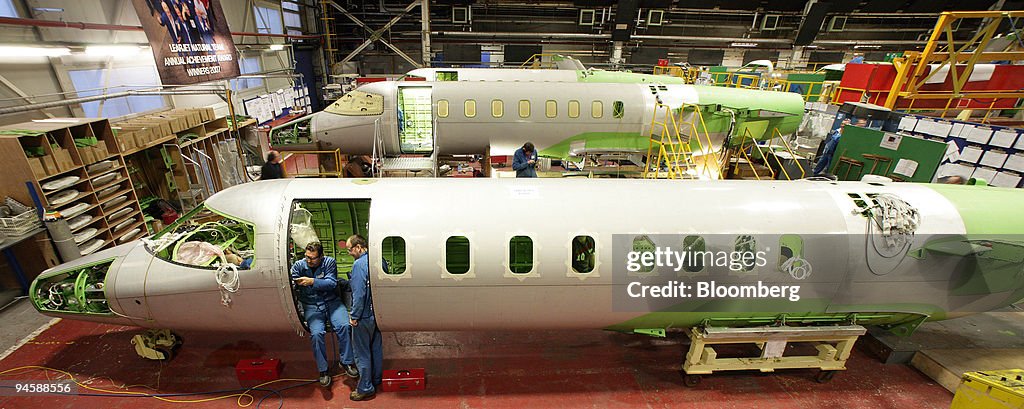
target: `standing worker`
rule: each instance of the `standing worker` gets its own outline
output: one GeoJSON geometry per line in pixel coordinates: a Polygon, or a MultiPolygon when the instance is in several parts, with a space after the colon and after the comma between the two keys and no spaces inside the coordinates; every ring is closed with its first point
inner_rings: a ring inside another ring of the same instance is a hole
{"type": "Polygon", "coordinates": [[[352,347],[359,375],[359,380],[355,391],[350,394],[350,400],[359,401],[370,399],[375,395],[377,387],[381,384],[383,375],[382,363],[383,358],[381,333],[377,327],[374,316],[372,294],[369,280],[368,265],[368,245],[366,239],[360,235],[356,234],[349,237],[346,241],[347,252],[355,259],[350,276],[350,283],[352,290],[352,305],[350,315],[350,325],[352,329],[352,347]]]}
{"type": "Polygon", "coordinates": [[[843,119],[839,127],[828,134],[825,141],[825,145],[821,155],[818,159],[817,163],[813,170],[813,175],[818,176],[826,172],[830,167],[831,162],[845,126],[850,124],[850,120],[849,118],[843,119]]]}
{"type": "Polygon", "coordinates": [[[277,151],[271,150],[268,154],[264,165],[262,166],[260,180],[267,180],[284,178],[284,172],[281,163],[281,154],[277,151]]]}
{"type": "Polygon", "coordinates": [[[522,147],[516,150],[514,154],[512,167],[516,172],[516,178],[522,178],[527,177],[536,178],[537,154],[534,145],[530,142],[526,142],[522,147]]]}

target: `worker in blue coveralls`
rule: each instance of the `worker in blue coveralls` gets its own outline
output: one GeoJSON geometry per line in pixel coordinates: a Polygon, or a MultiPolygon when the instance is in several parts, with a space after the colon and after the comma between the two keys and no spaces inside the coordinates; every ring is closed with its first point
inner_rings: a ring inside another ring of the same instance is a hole
{"type": "Polygon", "coordinates": [[[837,147],[843,131],[843,128],[850,123],[850,119],[848,118],[843,120],[838,128],[830,132],[826,138],[825,145],[821,155],[818,159],[817,163],[813,170],[813,176],[821,175],[829,169],[834,154],[837,147]]]}
{"type": "Polygon", "coordinates": [[[329,387],[332,381],[325,346],[325,324],[329,318],[335,333],[340,351],[340,365],[345,374],[351,377],[359,376],[355,367],[350,340],[351,332],[347,311],[338,295],[336,290],[339,285],[347,285],[346,279],[338,279],[336,262],[334,258],[323,255],[322,243],[312,242],[305,247],[305,258],[294,262],[291,271],[291,277],[295,282],[304,311],[304,316],[310,331],[313,353],[319,373],[319,382],[324,387],[329,387]]]}
{"type": "Polygon", "coordinates": [[[366,239],[359,235],[352,235],[346,241],[346,246],[349,254],[355,259],[350,276],[350,280],[352,291],[352,305],[350,313],[350,323],[352,330],[352,347],[359,373],[359,380],[356,390],[350,394],[350,399],[354,401],[360,401],[372,398],[376,394],[376,389],[382,381],[383,372],[382,365],[383,357],[381,333],[376,325],[373,307],[372,293],[369,280],[368,263],[368,245],[366,239]]]}
{"type": "Polygon", "coordinates": [[[533,178],[537,177],[536,169],[537,165],[537,154],[534,145],[530,142],[526,142],[523,146],[514,152],[512,168],[516,171],[516,178],[525,177],[533,178]]]}

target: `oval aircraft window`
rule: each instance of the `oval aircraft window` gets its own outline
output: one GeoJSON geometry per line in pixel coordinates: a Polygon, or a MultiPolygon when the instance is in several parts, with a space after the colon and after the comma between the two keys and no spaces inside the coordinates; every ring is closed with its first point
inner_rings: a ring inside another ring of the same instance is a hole
{"type": "Polygon", "coordinates": [[[577,273],[583,274],[592,272],[595,267],[595,240],[590,236],[575,236],[572,241],[572,269],[577,273]]]}
{"type": "Polygon", "coordinates": [[[694,273],[702,271],[704,268],[704,256],[711,253],[706,252],[706,244],[704,238],[694,235],[684,237],[683,242],[683,249],[686,253],[687,257],[683,264],[683,269],[687,272],[694,273]]]}
{"type": "Polygon", "coordinates": [[[519,100],[519,118],[529,118],[531,111],[530,101],[526,100],[519,100]]]}
{"type": "Polygon", "coordinates": [[[492,117],[497,118],[501,118],[503,115],[503,100],[492,100],[491,111],[492,117]]]}
{"type": "Polygon", "coordinates": [[[470,267],[470,244],[468,238],[461,236],[450,236],[446,242],[446,255],[445,259],[446,269],[450,274],[464,274],[468,272],[470,267]]]}
{"type": "Polygon", "coordinates": [[[476,104],[475,100],[470,99],[465,101],[464,106],[464,113],[467,118],[472,118],[476,116],[476,104]]]}
{"type": "Polygon", "coordinates": [[[580,114],[580,102],[576,100],[570,100],[568,103],[568,116],[571,118],[578,118],[580,114]]]}
{"type": "Polygon", "coordinates": [[[557,115],[557,105],[556,101],[552,100],[547,100],[545,106],[545,111],[547,118],[555,118],[557,115]]]}
{"type": "Polygon", "coordinates": [[[381,248],[382,256],[386,262],[388,267],[385,271],[388,274],[399,275],[404,273],[406,269],[406,246],[405,241],[402,237],[390,236],[383,239],[381,248]]]}
{"type": "Polygon", "coordinates": [[[437,116],[441,118],[447,118],[449,114],[449,102],[446,100],[439,100],[437,107],[437,116]]]}
{"type": "Polygon", "coordinates": [[[509,246],[509,267],[512,273],[519,274],[523,274],[530,273],[533,269],[533,242],[531,238],[527,236],[515,236],[510,239],[509,246]]]}
{"type": "Polygon", "coordinates": [[[600,101],[593,101],[592,104],[592,117],[596,119],[604,117],[603,116],[603,103],[600,101]]]}

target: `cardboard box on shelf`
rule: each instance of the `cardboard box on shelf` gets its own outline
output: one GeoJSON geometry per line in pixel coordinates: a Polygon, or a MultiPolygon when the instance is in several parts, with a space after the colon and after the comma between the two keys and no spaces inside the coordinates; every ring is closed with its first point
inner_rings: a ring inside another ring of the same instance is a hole
{"type": "Polygon", "coordinates": [[[146,117],[133,120],[132,123],[142,127],[151,128],[154,135],[148,140],[154,140],[163,138],[165,136],[173,134],[170,124],[164,119],[149,117],[146,117]]]}
{"type": "Polygon", "coordinates": [[[140,128],[135,131],[132,136],[135,142],[135,146],[138,148],[142,148],[148,145],[152,131],[148,128],[140,128]]]}
{"type": "Polygon", "coordinates": [[[136,146],[134,135],[133,131],[123,131],[118,132],[115,139],[121,152],[126,152],[135,148],[136,146]]]}
{"type": "Polygon", "coordinates": [[[95,147],[99,157],[104,159],[110,156],[112,154],[106,145],[105,141],[100,141],[95,147]]]}
{"type": "Polygon", "coordinates": [[[36,179],[40,179],[44,178],[49,175],[46,168],[43,163],[42,158],[38,157],[29,157],[28,160],[29,166],[32,172],[36,179]]]}
{"type": "Polygon", "coordinates": [[[68,149],[57,148],[53,150],[53,155],[55,167],[61,172],[68,170],[76,166],[72,158],[71,153],[68,149]]]}
{"type": "Polygon", "coordinates": [[[185,117],[168,112],[154,115],[153,118],[159,120],[166,122],[169,126],[172,133],[177,133],[192,126],[185,117]]]}
{"type": "Polygon", "coordinates": [[[86,165],[91,164],[96,162],[93,151],[91,147],[81,147],[83,148],[78,148],[78,152],[83,164],[86,165]]]}
{"type": "Polygon", "coordinates": [[[205,108],[198,108],[197,110],[199,111],[201,118],[203,122],[208,122],[213,120],[214,118],[214,113],[213,109],[208,107],[203,107],[205,108]]]}
{"type": "Polygon", "coordinates": [[[60,172],[54,157],[50,155],[39,157],[47,175],[52,175],[60,172]]]}

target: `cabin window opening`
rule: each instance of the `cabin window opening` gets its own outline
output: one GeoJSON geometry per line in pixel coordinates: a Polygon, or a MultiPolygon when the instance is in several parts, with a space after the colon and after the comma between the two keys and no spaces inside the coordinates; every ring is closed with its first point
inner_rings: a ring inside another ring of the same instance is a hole
{"type": "Polygon", "coordinates": [[[603,116],[603,103],[600,101],[593,101],[592,104],[592,117],[596,119],[602,118],[603,116]]]}
{"type": "Polygon", "coordinates": [[[464,113],[465,117],[470,118],[474,118],[476,115],[476,101],[471,99],[464,101],[464,113]]]}
{"type": "Polygon", "coordinates": [[[436,71],[436,81],[458,81],[458,71],[436,71]]]}
{"type": "Polygon", "coordinates": [[[381,253],[386,266],[384,270],[385,274],[398,275],[403,274],[406,270],[406,244],[404,238],[396,236],[390,236],[383,239],[381,247],[381,253]]]}
{"type": "Polygon", "coordinates": [[[220,214],[204,205],[200,205],[154,236],[151,245],[146,247],[158,257],[166,261],[196,267],[215,269],[223,262],[242,269],[250,268],[255,256],[255,233],[253,224],[220,214]]]}
{"type": "Polygon", "coordinates": [[[572,259],[572,269],[577,273],[583,274],[590,273],[595,269],[596,253],[595,240],[590,236],[579,235],[573,238],[571,247],[572,251],[571,255],[572,259]]]}
{"type": "Polygon", "coordinates": [[[706,243],[703,237],[694,235],[690,235],[683,238],[683,249],[689,256],[684,260],[683,267],[684,271],[694,273],[702,271],[705,265],[705,256],[712,257],[712,253],[706,251],[706,243]]]}
{"type": "Polygon", "coordinates": [[[531,113],[530,101],[526,100],[519,100],[519,118],[529,118],[531,113]]]}
{"type": "Polygon", "coordinates": [[[445,250],[446,251],[445,264],[447,272],[451,274],[464,274],[468,272],[470,267],[470,241],[464,236],[452,236],[447,239],[445,250]]]}
{"type": "Polygon", "coordinates": [[[749,272],[753,270],[756,265],[756,258],[747,257],[747,255],[757,255],[757,240],[751,235],[741,235],[736,237],[734,244],[734,251],[744,256],[738,264],[739,269],[733,269],[731,264],[729,268],[735,271],[749,272]]]}
{"type": "Polygon", "coordinates": [[[613,117],[617,119],[622,119],[624,115],[624,105],[623,101],[614,101],[613,104],[613,117]]]}
{"type": "Polygon", "coordinates": [[[794,234],[785,234],[780,237],[780,253],[778,263],[779,270],[788,274],[795,279],[801,280],[806,278],[810,275],[811,269],[810,265],[807,260],[803,258],[804,252],[804,243],[801,236],[794,234]]]}
{"type": "Polygon", "coordinates": [[[437,113],[439,118],[447,118],[449,115],[449,102],[446,100],[439,100],[438,103],[437,113]]]}
{"type": "Polygon", "coordinates": [[[578,118],[580,115],[580,102],[576,100],[570,100],[568,103],[568,116],[571,118],[578,118]]]}
{"type": "MultiPolygon", "coordinates": [[[[634,236],[632,244],[632,251],[633,251],[641,255],[641,259],[648,257],[653,260],[655,249],[655,244],[649,236],[645,235],[634,236]],[[649,252],[650,256],[646,256],[649,252]]],[[[641,263],[637,272],[640,273],[651,273],[654,269],[654,264],[646,265],[641,263]]]]}
{"type": "Polygon", "coordinates": [[[503,115],[503,100],[492,100],[491,107],[491,113],[492,117],[497,118],[501,118],[503,115]]]}
{"type": "Polygon", "coordinates": [[[510,239],[509,246],[509,268],[512,273],[517,274],[525,274],[530,273],[533,269],[533,242],[531,238],[527,236],[515,236],[510,239]]]}
{"type": "Polygon", "coordinates": [[[553,118],[557,117],[557,102],[553,100],[547,100],[545,104],[545,113],[547,118],[553,118]]]}

